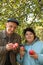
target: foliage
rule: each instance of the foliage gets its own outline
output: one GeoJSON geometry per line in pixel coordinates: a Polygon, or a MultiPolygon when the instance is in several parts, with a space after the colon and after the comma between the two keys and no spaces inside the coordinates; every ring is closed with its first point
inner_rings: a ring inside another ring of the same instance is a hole
{"type": "MultiPolygon", "coordinates": [[[[0,30],[2,30],[5,29],[5,25],[4,25],[9,17],[13,17],[16,18],[19,21],[20,24],[17,30],[16,30],[18,34],[19,33],[21,36],[24,36],[22,35],[23,33],[23,29],[26,28],[27,26],[30,26],[32,27],[35,29],[39,26],[40,29],[40,26],[43,27],[43,0],[0,0],[0,30]],[[30,19],[32,18],[32,20],[31,19],[29,24],[27,22],[29,22],[28,18],[30,19]],[[32,14],[34,14],[32,15],[32,14]],[[28,16],[30,16],[28,17],[28,16]],[[31,15],[31,16],[30,15],[31,15]]],[[[37,35],[41,36],[38,33],[39,33],[38,28],[37,31],[38,31],[37,33],[37,35]]],[[[42,37],[42,34],[41,37],[42,37]]],[[[42,39],[42,38],[41,39],[42,39]]]]}

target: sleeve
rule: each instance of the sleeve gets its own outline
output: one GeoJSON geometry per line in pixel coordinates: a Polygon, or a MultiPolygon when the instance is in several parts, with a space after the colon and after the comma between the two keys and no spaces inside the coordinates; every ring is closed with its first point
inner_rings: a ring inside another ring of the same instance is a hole
{"type": "Polygon", "coordinates": [[[3,54],[7,52],[6,47],[4,46],[0,46],[0,54],[3,54]]]}
{"type": "Polygon", "coordinates": [[[40,64],[43,64],[43,54],[38,54],[38,60],[40,64]]]}
{"type": "Polygon", "coordinates": [[[0,39],[0,54],[3,54],[7,52],[6,47],[6,45],[5,47],[3,43],[5,42],[2,43],[1,37],[0,39]]]}
{"type": "Polygon", "coordinates": [[[18,54],[16,58],[18,63],[21,64],[23,63],[23,59],[24,57],[20,59],[20,55],[18,54]]]}
{"type": "MultiPolygon", "coordinates": [[[[43,64],[43,47],[40,54],[38,54],[38,62],[41,64],[43,64]]],[[[42,48],[43,46],[43,45],[41,46],[42,48]]],[[[43,44],[43,43],[42,42],[42,44],[43,44]]]]}
{"type": "Polygon", "coordinates": [[[6,47],[3,43],[5,42],[2,43],[2,37],[3,35],[1,31],[0,33],[0,55],[6,53],[7,52],[6,47]]]}

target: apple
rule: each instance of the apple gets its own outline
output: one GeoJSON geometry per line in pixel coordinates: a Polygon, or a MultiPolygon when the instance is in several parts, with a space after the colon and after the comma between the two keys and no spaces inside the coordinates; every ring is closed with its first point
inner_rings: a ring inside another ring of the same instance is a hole
{"type": "Polygon", "coordinates": [[[30,50],[29,53],[30,55],[34,55],[35,54],[34,50],[30,50]]]}
{"type": "Polygon", "coordinates": [[[15,46],[18,47],[19,46],[18,43],[15,43],[15,46]]]}
{"type": "Polygon", "coordinates": [[[15,49],[16,51],[16,47],[14,43],[13,45],[13,49],[15,49]]]}
{"type": "Polygon", "coordinates": [[[14,43],[13,45],[13,49],[15,49],[15,51],[18,47],[19,46],[18,43],[14,43]]]}

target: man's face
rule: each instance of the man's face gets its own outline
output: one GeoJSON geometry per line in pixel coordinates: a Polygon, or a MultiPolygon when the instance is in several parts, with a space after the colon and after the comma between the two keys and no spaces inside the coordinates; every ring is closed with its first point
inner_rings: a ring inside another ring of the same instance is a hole
{"type": "Polygon", "coordinates": [[[17,27],[17,24],[13,22],[7,22],[6,25],[6,31],[8,35],[9,33],[9,35],[13,33],[17,27]]]}

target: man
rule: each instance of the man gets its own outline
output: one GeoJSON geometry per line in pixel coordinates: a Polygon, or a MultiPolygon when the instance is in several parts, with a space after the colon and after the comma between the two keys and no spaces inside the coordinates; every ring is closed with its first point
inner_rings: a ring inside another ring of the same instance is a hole
{"type": "Polygon", "coordinates": [[[18,48],[15,50],[12,45],[16,43],[20,44],[21,42],[21,38],[16,32],[15,34],[15,30],[19,24],[19,23],[16,19],[12,18],[9,18],[7,21],[6,26],[5,24],[6,28],[6,29],[0,32],[0,65],[16,65],[16,55],[18,52],[17,53],[18,49],[18,48]]]}

